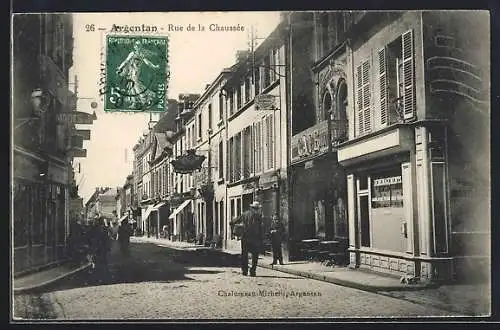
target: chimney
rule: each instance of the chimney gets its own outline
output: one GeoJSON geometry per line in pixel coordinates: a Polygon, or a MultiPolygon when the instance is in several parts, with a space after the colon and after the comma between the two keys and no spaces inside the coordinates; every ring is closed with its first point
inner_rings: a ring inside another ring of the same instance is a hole
{"type": "Polygon", "coordinates": [[[206,84],[205,86],[205,90],[207,90],[210,86],[210,84],[206,84]]]}

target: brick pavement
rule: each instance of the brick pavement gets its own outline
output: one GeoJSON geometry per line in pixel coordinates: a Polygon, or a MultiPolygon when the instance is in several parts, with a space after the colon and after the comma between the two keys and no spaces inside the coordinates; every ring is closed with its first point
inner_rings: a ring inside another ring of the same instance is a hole
{"type": "Polygon", "coordinates": [[[110,264],[111,278],[107,285],[100,285],[89,283],[87,278],[77,278],[69,279],[45,292],[42,297],[59,319],[216,319],[303,318],[384,317],[447,316],[455,314],[437,308],[416,304],[406,301],[305,278],[268,269],[259,268],[255,278],[242,276],[238,266],[230,261],[222,263],[189,250],[178,250],[144,242],[132,244],[131,257],[122,257],[115,251],[110,264]]]}
{"type": "MultiPolygon", "coordinates": [[[[388,296],[455,312],[462,315],[489,316],[491,312],[491,287],[490,283],[482,284],[456,284],[436,286],[414,285],[410,286],[401,284],[398,278],[391,276],[387,276],[367,271],[354,270],[347,267],[328,267],[316,262],[289,262],[283,266],[279,265],[269,266],[273,258],[269,255],[262,255],[259,261],[259,266],[265,268],[276,270],[290,274],[312,278],[318,280],[378,293],[388,296]]],[[[158,240],[140,237],[134,239],[149,241],[165,246],[182,249],[194,249],[193,244],[182,242],[173,242],[163,239],[158,240]]],[[[234,254],[239,254],[240,250],[224,250],[223,252],[234,254]]]]}

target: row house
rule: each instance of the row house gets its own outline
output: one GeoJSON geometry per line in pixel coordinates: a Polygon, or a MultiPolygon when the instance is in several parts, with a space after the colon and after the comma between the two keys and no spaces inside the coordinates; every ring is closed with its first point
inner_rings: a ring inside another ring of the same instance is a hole
{"type": "MultiPolygon", "coordinates": [[[[87,222],[92,220],[101,215],[101,209],[102,211],[100,200],[100,196],[110,191],[111,188],[107,187],[96,187],[95,191],[94,192],[90,197],[85,204],[85,211],[87,222]]],[[[115,211],[115,209],[114,205],[110,211],[111,215],[114,209],[115,211]]]]}
{"type": "Polygon", "coordinates": [[[69,216],[70,200],[77,197],[72,191],[76,186],[73,175],[72,161],[75,156],[69,149],[75,126],[60,119],[59,114],[76,110],[76,95],[68,89],[68,73],[73,61],[73,23],[71,15],[59,14],[48,14],[26,15],[13,16],[12,63],[12,140],[12,155],[13,247],[13,269],[15,275],[57,262],[66,258],[67,237],[69,233],[69,216]]]}
{"type": "Polygon", "coordinates": [[[157,122],[149,122],[150,126],[138,143],[134,148],[134,170],[132,187],[134,191],[131,198],[131,208],[132,214],[138,218],[138,228],[145,234],[159,237],[164,227],[168,225],[168,216],[170,213],[169,198],[170,193],[168,181],[170,176],[170,166],[169,161],[173,151],[173,141],[176,137],[175,130],[175,118],[178,112],[178,102],[170,98],[167,102],[167,110],[162,114],[157,122]],[[139,217],[134,205],[134,200],[138,200],[141,212],[139,217]]]}
{"type": "Polygon", "coordinates": [[[168,186],[170,190],[169,197],[170,214],[168,220],[168,234],[172,240],[190,241],[194,241],[196,237],[196,233],[194,213],[194,204],[193,200],[195,195],[194,184],[193,171],[185,169],[186,165],[189,167],[195,158],[193,137],[195,136],[194,121],[194,102],[201,96],[198,94],[185,93],[179,95],[179,105],[175,121],[175,128],[168,138],[172,145],[172,152],[169,162],[169,171],[168,186]]]}
{"type": "Polygon", "coordinates": [[[144,215],[151,202],[150,196],[151,196],[149,177],[149,170],[150,152],[152,136],[152,132],[145,131],[133,148],[134,156],[133,173],[134,171],[134,184],[136,195],[136,201],[137,205],[132,206],[141,211],[141,216],[138,225],[140,231],[145,232],[145,222],[144,215]]]}
{"type": "Polygon", "coordinates": [[[224,233],[226,194],[226,183],[224,179],[224,174],[226,154],[226,144],[227,138],[226,134],[225,101],[222,93],[222,89],[231,71],[224,69],[211,84],[207,84],[205,91],[194,103],[192,119],[186,123],[187,148],[195,151],[197,155],[202,155],[206,159],[200,168],[193,173],[190,185],[194,191],[194,208],[195,228],[199,243],[212,243],[221,247],[224,233]]]}
{"type": "Polygon", "coordinates": [[[286,127],[287,119],[285,67],[285,21],[282,21],[275,29],[253,52],[239,53],[238,61],[231,69],[231,74],[223,88],[223,95],[227,111],[226,154],[226,214],[224,228],[226,247],[237,248],[239,243],[232,234],[229,222],[246,210],[253,201],[260,201],[262,207],[265,233],[269,231],[272,217],[282,218],[287,216],[286,202],[282,202],[287,193],[286,176],[287,160],[286,127]]]}
{"type": "Polygon", "coordinates": [[[347,206],[350,266],[398,274],[412,274],[422,279],[447,280],[454,278],[471,278],[481,273],[489,274],[490,247],[489,202],[489,120],[488,87],[490,58],[487,38],[476,38],[489,33],[488,12],[442,11],[411,11],[407,12],[360,12],[347,31],[345,50],[347,58],[343,66],[347,88],[348,139],[337,146],[337,159],[347,173],[347,206]]]}

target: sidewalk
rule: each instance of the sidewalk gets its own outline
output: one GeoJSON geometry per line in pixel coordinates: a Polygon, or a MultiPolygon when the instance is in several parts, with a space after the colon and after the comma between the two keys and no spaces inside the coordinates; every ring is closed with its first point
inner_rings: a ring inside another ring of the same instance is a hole
{"type": "Polygon", "coordinates": [[[84,270],[88,269],[90,267],[90,263],[81,265],[76,265],[69,263],[65,263],[56,266],[22,276],[13,279],[13,290],[14,294],[26,293],[26,292],[42,288],[84,270]]]}
{"type": "MultiPolygon", "coordinates": [[[[318,262],[299,261],[293,262],[289,262],[284,265],[270,265],[272,262],[272,256],[268,255],[261,255],[259,258],[259,267],[275,270],[303,277],[307,277],[313,279],[372,292],[385,291],[403,291],[424,289],[437,286],[434,284],[424,284],[406,285],[401,283],[398,277],[357,269],[355,270],[348,267],[334,266],[325,266],[318,262]]],[[[234,255],[239,255],[241,251],[233,250],[208,248],[203,246],[185,242],[173,242],[169,240],[143,237],[134,237],[135,240],[149,242],[176,249],[189,250],[209,251],[209,253],[218,253],[234,255]]]]}
{"type": "MultiPolygon", "coordinates": [[[[487,284],[459,284],[439,285],[431,283],[426,283],[410,285],[402,284],[398,277],[369,271],[337,266],[325,266],[318,262],[299,261],[295,262],[289,262],[284,265],[270,265],[273,256],[265,255],[258,258],[260,267],[331,283],[360,290],[372,292],[410,301],[420,304],[424,304],[466,315],[489,315],[491,308],[491,304],[489,300],[491,296],[491,287],[487,284]]],[[[215,249],[184,242],[173,242],[166,239],[161,239],[141,237],[134,237],[133,240],[152,243],[162,246],[183,250],[196,250],[206,253],[229,255],[235,257],[239,256],[240,251],[221,249],[215,249]]]]}

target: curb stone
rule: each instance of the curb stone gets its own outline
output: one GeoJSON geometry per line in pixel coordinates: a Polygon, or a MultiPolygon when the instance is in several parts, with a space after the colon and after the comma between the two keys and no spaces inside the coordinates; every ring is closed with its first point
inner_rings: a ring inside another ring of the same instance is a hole
{"type": "Polygon", "coordinates": [[[40,289],[56,282],[84,270],[88,269],[91,265],[90,263],[84,265],[79,267],[76,269],[58,276],[54,278],[41,283],[24,287],[17,288],[13,288],[13,293],[16,294],[25,293],[33,290],[40,289]]]}
{"type": "MultiPolygon", "coordinates": [[[[415,291],[427,289],[431,289],[439,287],[439,284],[431,283],[423,285],[413,286],[381,286],[371,285],[335,278],[309,272],[287,269],[279,267],[273,267],[269,265],[260,264],[258,267],[273,270],[298,276],[317,280],[351,288],[374,293],[394,291],[415,291]]],[[[240,254],[238,254],[223,250],[203,249],[203,251],[219,256],[226,255],[230,257],[236,257],[240,254]]],[[[182,247],[171,246],[164,242],[161,246],[172,248],[178,250],[183,250],[182,247]]],[[[197,253],[202,249],[196,249],[197,253]]]]}

